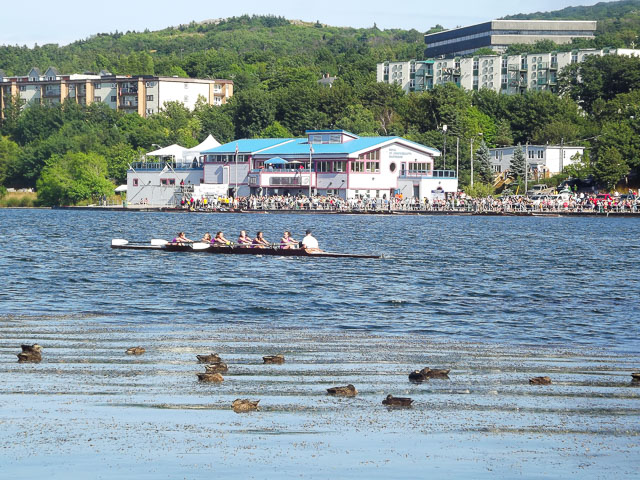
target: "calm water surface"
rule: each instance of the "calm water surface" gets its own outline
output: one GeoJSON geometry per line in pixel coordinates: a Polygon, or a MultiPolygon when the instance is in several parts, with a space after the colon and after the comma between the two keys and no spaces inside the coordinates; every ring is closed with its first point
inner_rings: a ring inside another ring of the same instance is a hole
{"type": "Polygon", "coordinates": [[[424,334],[455,340],[543,345],[591,345],[624,351],[638,351],[637,311],[640,304],[640,222],[636,219],[577,218],[476,218],[470,217],[386,216],[183,214],[32,210],[0,210],[0,268],[6,279],[0,294],[1,314],[23,315],[91,314],[103,317],[108,322],[275,327],[300,327],[323,330],[362,330],[388,334],[424,334]],[[111,237],[147,241],[151,238],[169,238],[182,229],[191,239],[222,230],[232,239],[241,228],[252,234],[261,229],[269,241],[277,241],[286,228],[299,240],[306,228],[312,228],[323,249],[342,252],[383,253],[389,258],[379,260],[266,258],[110,250],[111,237]]]}

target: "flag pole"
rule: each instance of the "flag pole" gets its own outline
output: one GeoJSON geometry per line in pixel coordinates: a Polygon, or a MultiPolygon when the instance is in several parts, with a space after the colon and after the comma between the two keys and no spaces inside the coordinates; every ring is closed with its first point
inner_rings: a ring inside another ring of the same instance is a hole
{"type": "Polygon", "coordinates": [[[236,201],[238,188],[238,154],[239,152],[238,145],[236,142],[235,157],[235,179],[234,198],[234,202],[236,201]]]}

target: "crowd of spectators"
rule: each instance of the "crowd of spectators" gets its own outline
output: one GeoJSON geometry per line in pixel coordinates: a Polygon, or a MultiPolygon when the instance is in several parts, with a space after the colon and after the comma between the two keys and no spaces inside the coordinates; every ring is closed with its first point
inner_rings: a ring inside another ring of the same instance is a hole
{"type": "Polygon", "coordinates": [[[184,198],[181,203],[181,208],[196,210],[227,210],[236,209],[248,211],[300,210],[331,211],[348,213],[375,212],[451,212],[492,213],[534,213],[538,212],[577,213],[606,213],[610,212],[631,213],[640,213],[640,200],[636,192],[631,191],[627,194],[589,194],[564,191],[558,194],[541,195],[507,195],[476,198],[469,197],[463,192],[441,196],[436,199],[362,197],[350,199],[344,199],[333,196],[298,196],[282,195],[242,197],[235,199],[224,196],[197,198],[184,198]]]}

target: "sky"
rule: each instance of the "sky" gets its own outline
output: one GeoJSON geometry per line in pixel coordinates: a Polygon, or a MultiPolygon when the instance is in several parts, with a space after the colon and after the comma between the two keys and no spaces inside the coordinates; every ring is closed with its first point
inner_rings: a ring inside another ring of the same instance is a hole
{"type": "Polygon", "coordinates": [[[6,1],[0,10],[0,45],[28,45],[54,43],[62,45],[86,38],[94,34],[132,30],[141,31],[145,29],[156,30],[189,22],[251,14],[271,14],[287,18],[314,22],[318,20],[322,23],[334,26],[369,27],[375,23],[381,29],[393,28],[414,29],[424,31],[437,24],[450,28],[478,23],[511,14],[555,10],[570,6],[596,4],[599,0],[527,0],[495,1],[457,0],[451,3],[431,0],[407,0],[400,2],[373,0],[324,0],[320,1],[282,0],[247,0],[236,2],[214,2],[210,0],[193,0],[181,1],[171,0],[125,1],[115,2],[67,0],[56,2],[49,0],[30,0],[26,3],[6,1]]]}

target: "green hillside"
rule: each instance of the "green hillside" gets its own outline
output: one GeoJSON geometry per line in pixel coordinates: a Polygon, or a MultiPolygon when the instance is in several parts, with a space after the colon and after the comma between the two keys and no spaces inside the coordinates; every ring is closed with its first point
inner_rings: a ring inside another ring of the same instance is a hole
{"type": "Polygon", "coordinates": [[[105,69],[117,74],[187,75],[193,77],[238,78],[242,84],[244,74],[260,80],[270,77],[278,67],[292,68],[308,67],[317,75],[324,73],[343,76],[372,74],[376,62],[386,59],[405,58],[419,58],[423,55],[424,45],[423,34],[415,30],[380,30],[375,27],[364,29],[330,27],[312,23],[292,22],[283,18],[270,16],[244,16],[215,22],[197,23],[155,31],[99,34],[66,46],[51,44],[32,48],[16,46],[0,46],[0,67],[9,75],[26,74],[33,65],[43,69],[53,65],[63,72],[97,71],[105,69]]]}

